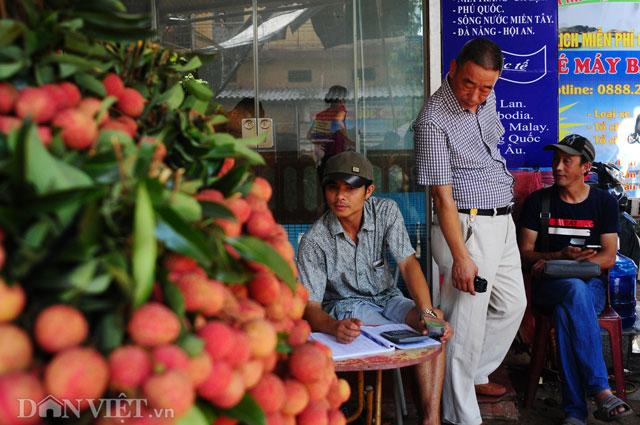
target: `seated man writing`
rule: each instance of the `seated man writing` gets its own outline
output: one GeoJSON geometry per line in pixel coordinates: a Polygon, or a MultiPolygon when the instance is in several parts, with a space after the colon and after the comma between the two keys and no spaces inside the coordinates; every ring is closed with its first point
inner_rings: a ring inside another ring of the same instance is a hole
{"type": "Polygon", "coordinates": [[[597,419],[608,421],[633,413],[628,404],[612,394],[608,382],[608,375],[603,356],[597,315],[603,310],[606,299],[605,282],[600,277],[588,279],[542,277],[545,261],[561,259],[594,262],[604,271],[614,265],[617,247],[618,209],[616,200],[607,192],[584,183],[584,178],[589,172],[596,152],[590,141],[580,135],[569,135],[557,144],[546,146],[545,150],[554,150],[552,168],[555,184],[549,188],[534,192],[526,199],[521,216],[520,250],[524,264],[530,267],[534,277],[533,304],[553,309],[563,382],[562,389],[562,402],[566,417],[564,425],[585,424],[588,413],[585,394],[594,397],[598,408],[594,414],[597,419]]]}
{"type": "MultiPolygon", "coordinates": [[[[442,321],[442,312],[433,308],[427,283],[410,242],[400,211],[394,201],[372,197],[374,189],[372,164],[361,154],[347,150],[327,160],[322,179],[322,185],[328,209],[303,236],[300,242],[297,261],[301,280],[311,294],[304,314],[313,330],[334,335],[339,342],[349,343],[359,335],[361,324],[374,325],[392,323],[407,323],[415,329],[426,333],[424,319],[435,319],[445,326],[445,332],[440,341],[444,342],[452,335],[448,325],[442,321]],[[397,287],[385,259],[387,253],[393,256],[414,300],[406,299],[397,287]]],[[[437,359],[416,366],[424,416],[424,424],[440,424],[440,403],[445,364],[444,349],[437,359]]]]}

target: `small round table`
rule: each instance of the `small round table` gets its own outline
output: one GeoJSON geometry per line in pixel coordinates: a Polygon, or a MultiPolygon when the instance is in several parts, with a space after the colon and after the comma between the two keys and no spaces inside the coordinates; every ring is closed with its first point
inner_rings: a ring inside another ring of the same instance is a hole
{"type": "Polygon", "coordinates": [[[437,356],[442,351],[442,345],[435,347],[430,347],[407,350],[401,350],[397,349],[391,352],[382,354],[334,361],[335,368],[336,372],[358,372],[358,406],[355,412],[347,418],[347,424],[359,417],[364,409],[364,371],[376,371],[376,385],[373,393],[367,394],[366,424],[370,424],[373,414],[373,400],[375,396],[375,416],[374,425],[381,425],[382,383],[382,370],[395,369],[422,363],[437,356]]]}

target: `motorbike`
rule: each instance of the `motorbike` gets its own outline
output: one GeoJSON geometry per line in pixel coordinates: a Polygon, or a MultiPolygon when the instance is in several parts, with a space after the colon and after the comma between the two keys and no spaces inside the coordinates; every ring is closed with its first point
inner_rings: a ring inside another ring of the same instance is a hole
{"type": "Polygon", "coordinates": [[[587,183],[608,191],[618,202],[620,228],[619,237],[620,245],[619,252],[625,256],[631,258],[638,266],[640,261],[640,239],[636,231],[638,224],[634,218],[629,214],[630,204],[628,197],[624,189],[623,182],[624,180],[622,171],[614,165],[608,163],[594,162],[592,165],[591,174],[587,179],[587,183]]]}

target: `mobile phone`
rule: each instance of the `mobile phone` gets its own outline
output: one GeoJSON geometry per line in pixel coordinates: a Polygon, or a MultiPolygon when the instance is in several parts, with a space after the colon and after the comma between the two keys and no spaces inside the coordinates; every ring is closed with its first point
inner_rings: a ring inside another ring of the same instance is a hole
{"type": "Polygon", "coordinates": [[[423,341],[429,338],[427,335],[423,335],[415,331],[411,330],[396,330],[383,332],[380,335],[385,338],[394,343],[399,344],[413,343],[423,341]]]}
{"type": "Polygon", "coordinates": [[[479,293],[483,293],[486,292],[488,282],[484,278],[477,276],[475,276],[474,281],[474,291],[479,293]]]}
{"type": "Polygon", "coordinates": [[[584,249],[588,249],[599,250],[603,247],[599,244],[588,244],[584,246],[584,249]]]}
{"type": "Polygon", "coordinates": [[[424,318],[424,324],[428,331],[428,336],[431,338],[437,338],[441,337],[444,333],[444,326],[443,322],[435,319],[429,318],[424,318]]]}

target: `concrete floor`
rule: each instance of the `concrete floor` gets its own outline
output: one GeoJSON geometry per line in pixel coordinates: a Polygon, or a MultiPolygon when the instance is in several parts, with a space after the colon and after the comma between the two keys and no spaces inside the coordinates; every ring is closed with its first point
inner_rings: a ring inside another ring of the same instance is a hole
{"type": "MultiPolygon", "coordinates": [[[[561,399],[560,388],[556,373],[547,370],[543,376],[543,383],[538,390],[533,408],[527,410],[523,406],[524,390],[527,373],[528,355],[519,355],[517,356],[510,356],[505,360],[505,364],[518,398],[518,420],[510,420],[488,419],[484,421],[484,425],[512,425],[516,424],[529,425],[552,425],[561,423],[564,415],[560,405],[561,399]]],[[[625,365],[630,371],[626,376],[629,403],[637,414],[612,423],[619,423],[627,425],[635,424],[640,425],[640,353],[625,357],[625,365]]],[[[385,396],[383,402],[383,425],[394,425],[394,406],[391,391],[385,391],[385,396]]],[[[403,421],[405,425],[418,425],[417,413],[410,394],[407,394],[408,414],[403,421]]],[[[588,424],[606,424],[589,415],[588,424]]],[[[595,410],[595,403],[590,403],[591,413],[595,410]]],[[[385,382],[385,388],[390,388],[392,382],[385,382]]]]}

